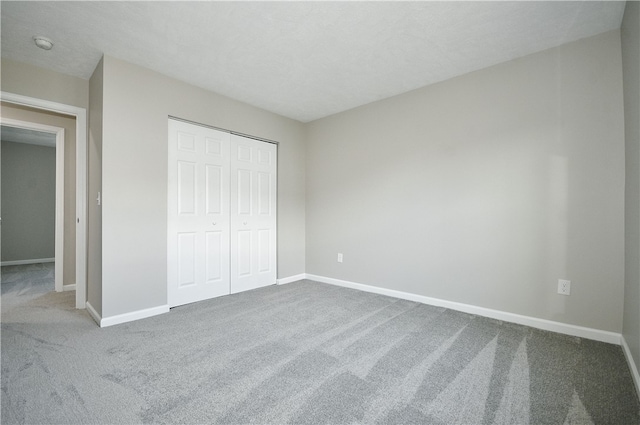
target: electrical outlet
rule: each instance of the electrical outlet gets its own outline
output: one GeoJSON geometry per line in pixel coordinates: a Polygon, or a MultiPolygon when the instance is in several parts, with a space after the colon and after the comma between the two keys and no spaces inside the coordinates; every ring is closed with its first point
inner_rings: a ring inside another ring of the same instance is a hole
{"type": "Polygon", "coordinates": [[[338,253],[337,256],[337,261],[340,263],[344,262],[343,261],[343,255],[342,253],[338,253]]]}
{"type": "Polygon", "coordinates": [[[571,281],[562,279],[558,279],[558,294],[566,295],[570,295],[571,281]]]}

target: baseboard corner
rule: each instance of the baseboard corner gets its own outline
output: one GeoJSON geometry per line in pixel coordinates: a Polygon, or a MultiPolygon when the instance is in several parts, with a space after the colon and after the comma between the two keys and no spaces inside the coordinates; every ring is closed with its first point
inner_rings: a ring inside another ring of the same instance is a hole
{"type": "Polygon", "coordinates": [[[103,318],[99,321],[100,327],[106,327],[124,323],[143,319],[162,314],[166,313],[170,310],[168,305],[162,305],[160,306],[144,309],[103,318]]]}
{"type": "Polygon", "coordinates": [[[89,301],[86,301],[85,305],[86,309],[95,322],[101,327],[101,323],[102,319],[95,309],[90,303],[89,301]]]}
{"type": "Polygon", "coordinates": [[[623,334],[621,337],[621,344],[623,352],[629,366],[636,391],[636,395],[640,400],[640,375],[632,354],[630,349],[623,334]]]}
{"type": "Polygon", "coordinates": [[[305,273],[301,273],[301,274],[290,276],[285,278],[277,279],[277,283],[278,285],[282,285],[306,279],[307,275],[305,273]]]}

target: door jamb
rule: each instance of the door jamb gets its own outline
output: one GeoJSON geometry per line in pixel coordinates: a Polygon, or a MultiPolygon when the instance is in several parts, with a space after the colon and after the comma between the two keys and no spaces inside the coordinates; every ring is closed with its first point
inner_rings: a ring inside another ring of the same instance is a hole
{"type": "Polygon", "coordinates": [[[54,285],[57,292],[63,291],[64,279],[64,187],[64,128],[37,123],[0,117],[0,124],[11,127],[32,130],[55,134],[56,138],[55,145],[55,167],[56,171],[55,180],[55,253],[55,272],[54,285]]]}
{"type": "Polygon", "coordinates": [[[76,308],[82,309],[86,307],[87,287],[87,112],[85,108],[50,101],[1,91],[0,100],[6,102],[73,116],[76,118],[76,308]]]}

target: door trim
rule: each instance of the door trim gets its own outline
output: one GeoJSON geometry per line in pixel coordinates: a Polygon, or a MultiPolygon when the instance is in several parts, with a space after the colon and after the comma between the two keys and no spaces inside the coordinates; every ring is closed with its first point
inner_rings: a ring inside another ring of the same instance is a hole
{"type": "Polygon", "coordinates": [[[55,182],[55,255],[55,274],[54,281],[55,291],[59,292],[63,291],[64,279],[64,176],[64,162],[65,133],[64,128],[41,124],[39,123],[0,117],[0,125],[28,130],[33,130],[53,134],[56,136],[55,147],[55,167],[56,171],[55,182]]]}
{"type": "Polygon", "coordinates": [[[82,309],[86,307],[87,277],[87,112],[85,108],[50,101],[1,91],[0,100],[6,102],[30,107],[43,110],[75,116],[76,120],[76,308],[82,309]]]}

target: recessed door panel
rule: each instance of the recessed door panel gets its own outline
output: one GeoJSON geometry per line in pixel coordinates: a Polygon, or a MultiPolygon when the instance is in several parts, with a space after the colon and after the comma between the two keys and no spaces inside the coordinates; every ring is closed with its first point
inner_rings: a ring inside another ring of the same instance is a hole
{"type": "Polygon", "coordinates": [[[223,252],[229,248],[222,245],[222,231],[213,231],[211,232],[206,232],[206,242],[205,246],[206,250],[206,277],[205,279],[207,283],[218,281],[222,278],[222,268],[228,266],[223,263],[223,252]]]}
{"type": "Polygon", "coordinates": [[[178,146],[178,150],[182,151],[191,152],[196,152],[195,140],[195,136],[193,134],[182,132],[178,132],[177,136],[178,146]]]}
{"type": "Polygon", "coordinates": [[[223,201],[222,198],[222,170],[220,166],[207,164],[205,166],[206,174],[205,178],[206,184],[206,215],[220,214],[223,201]]]}
{"type": "Polygon", "coordinates": [[[238,214],[243,215],[250,215],[253,198],[251,189],[252,183],[252,172],[249,170],[239,169],[241,170],[237,170],[237,192],[238,214]]]}
{"type": "Polygon", "coordinates": [[[241,230],[237,232],[237,252],[236,252],[238,264],[237,271],[237,276],[247,276],[251,274],[252,246],[252,232],[249,230],[241,230]]]}
{"type": "Polygon", "coordinates": [[[251,162],[252,147],[245,145],[238,145],[237,148],[237,160],[243,162],[251,162]]]}
{"type": "Polygon", "coordinates": [[[258,149],[258,162],[261,164],[271,165],[271,153],[269,150],[263,149],[258,149]]]}
{"type": "Polygon", "coordinates": [[[192,162],[178,161],[177,165],[178,169],[178,213],[182,215],[193,215],[196,211],[196,164],[192,162]]]}
{"type": "Polygon", "coordinates": [[[258,182],[258,213],[261,215],[266,215],[270,214],[271,206],[271,174],[267,172],[257,172],[258,182]]]}
{"type": "Polygon", "coordinates": [[[257,231],[258,235],[258,251],[257,255],[258,263],[258,272],[261,273],[269,272],[271,269],[271,229],[261,229],[257,231]]]}
{"type": "Polygon", "coordinates": [[[195,265],[196,237],[195,233],[180,233],[177,238],[178,242],[178,285],[182,287],[195,284],[195,265]]]}
{"type": "Polygon", "coordinates": [[[221,155],[222,151],[222,145],[223,141],[219,139],[215,139],[210,137],[206,137],[205,140],[205,153],[208,155],[221,155]]]}

